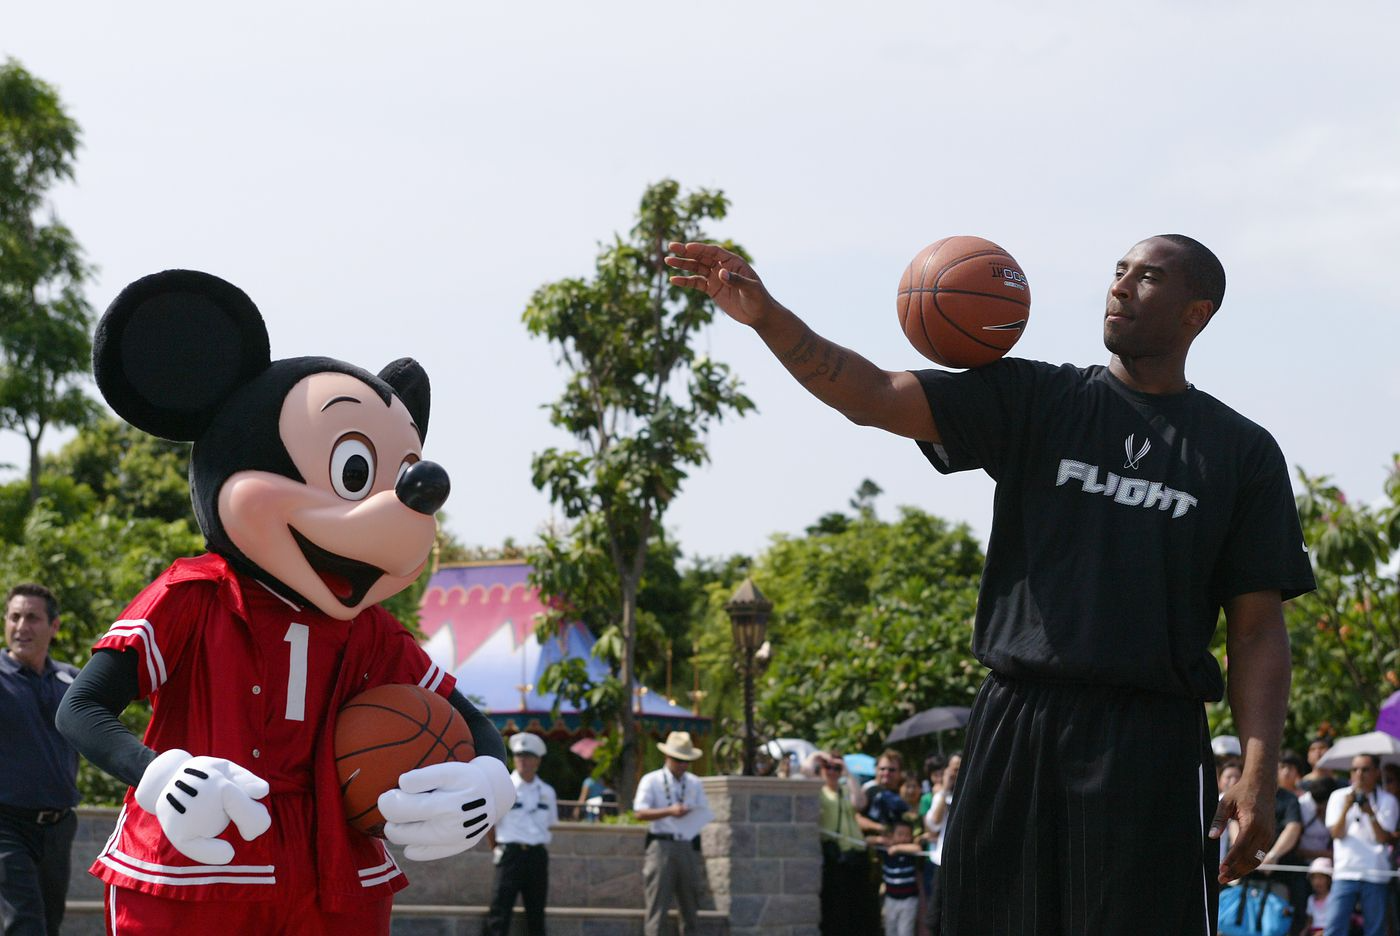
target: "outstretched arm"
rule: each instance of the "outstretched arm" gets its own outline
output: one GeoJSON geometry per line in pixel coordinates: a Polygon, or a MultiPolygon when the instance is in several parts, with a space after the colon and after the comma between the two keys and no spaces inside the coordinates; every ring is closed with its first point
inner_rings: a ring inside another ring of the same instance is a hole
{"type": "Polygon", "coordinates": [[[156,757],[156,752],[148,748],[119,720],[119,716],[138,694],[137,653],[105,650],[97,650],[65,695],[56,716],[56,726],[78,752],[106,773],[134,787],[138,785],[147,767],[156,757]]]}
{"type": "Polygon", "coordinates": [[[1240,830],[1220,866],[1219,881],[1225,884],[1253,870],[1259,863],[1256,853],[1268,849],[1274,838],[1274,804],[1278,758],[1291,678],[1291,663],[1288,637],[1283,617],[1280,591],[1273,590],[1242,594],[1225,602],[1229,667],[1229,699],[1245,757],[1241,779],[1223,795],[1209,835],[1217,839],[1227,819],[1237,819],[1240,830]]]}
{"type": "Polygon", "coordinates": [[[673,284],[703,291],[732,319],[752,327],[788,371],[812,394],[857,424],[874,426],[902,436],[937,443],[941,441],[920,382],[910,371],[883,371],[865,358],[818,335],[799,318],[772,298],[751,267],[738,256],[711,243],[671,243],[667,265],[684,273],[670,277],[673,284]]]}

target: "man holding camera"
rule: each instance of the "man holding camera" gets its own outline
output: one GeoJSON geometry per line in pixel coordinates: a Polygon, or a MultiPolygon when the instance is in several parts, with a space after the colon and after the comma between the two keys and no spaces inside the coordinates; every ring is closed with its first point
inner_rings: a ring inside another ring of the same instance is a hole
{"type": "Polygon", "coordinates": [[[1352,785],[1337,791],[1328,801],[1326,823],[1333,838],[1334,872],[1325,936],[1347,936],[1352,910],[1359,897],[1366,936],[1384,936],[1386,924],[1387,885],[1390,867],[1386,846],[1396,838],[1397,819],[1400,815],[1400,804],[1394,796],[1378,788],[1380,761],[1376,755],[1358,755],[1352,759],[1350,774],[1352,785]]]}

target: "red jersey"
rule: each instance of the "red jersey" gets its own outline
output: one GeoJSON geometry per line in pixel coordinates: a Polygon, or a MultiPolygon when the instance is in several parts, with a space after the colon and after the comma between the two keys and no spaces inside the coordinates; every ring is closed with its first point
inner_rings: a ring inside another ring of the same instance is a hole
{"type": "Polygon", "coordinates": [[[385,683],[414,683],[448,697],[456,680],[431,661],[399,622],[377,605],[346,622],[330,618],[314,607],[298,608],[254,580],[233,571],[221,556],[207,554],[177,561],[133,600],[94,648],[135,651],[139,656],[140,697],[152,699],[152,717],[143,742],[159,753],[172,748],[232,760],[268,781],[272,828],[251,842],[244,842],[232,823],[222,836],[236,851],[229,865],[198,865],[175,850],[164,837],[155,816],[138,807],[129,789],[115,831],[90,870],[106,883],[172,899],[282,900],[288,888],[316,888],[321,905],[333,908],[389,896],[408,883],[381,841],[358,832],[345,821],[333,755],[334,714],[357,693],[385,683]]]}

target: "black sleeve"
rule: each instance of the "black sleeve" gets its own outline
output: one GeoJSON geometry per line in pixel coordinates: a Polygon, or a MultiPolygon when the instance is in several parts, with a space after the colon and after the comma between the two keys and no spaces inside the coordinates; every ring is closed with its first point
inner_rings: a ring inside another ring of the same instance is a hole
{"type": "Polygon", "coordinates": [[[935,469],[944,474],[978,468],[985,470],[993,479],[1000,479],[1004,468],[1013,457],[1011,449],[1023,434],[1040,369],[1048,366],[1020,359],[1004,358],[985,366],[961,372],[923,370],[914,372],[922,386],[941,439],[941,445],[919,440],[918,445],[935,469]]]}
{"type": "Polygon", "coordinates": [[[458,689],[454,688],[449,698],[450,703],[464,717],[471,732],[477,755],[486,755],[506,763],[506,750],[504,742],[499,732],[489,718],[479,711],[458,689]]]}
{"type": "Polygon", "coordinates": [[[1285,458],[1274,438],[1261,430],[1252,448],[1249,473],[1236,502],[1227,539],[1212,575],[1214,596],[1221,603],[1241,594],[1278,589],[1285,601],[1316,588],[1307,546],[1304,540],[1285,458]]]}
{"type": "Polygon", "coordinates": [[[1291,796],[1286,798],[1281,821],[1277,823],[1278,827],[1276,832],[1281,833],[1284,826],[1292,821],[1302,824],[1301,809],[1297,798],[1291,796]]]}
{"type": "Polygon", "coordinates": [[[139,694],[138,661],[136,652],[99,649],[81,671],[64,696],[56,717],[56,726],[77,751],[105,772],[131,786],[136,786],[146,768],[157,755],[147,747],[120,721],[118,717],[139,694]]]}

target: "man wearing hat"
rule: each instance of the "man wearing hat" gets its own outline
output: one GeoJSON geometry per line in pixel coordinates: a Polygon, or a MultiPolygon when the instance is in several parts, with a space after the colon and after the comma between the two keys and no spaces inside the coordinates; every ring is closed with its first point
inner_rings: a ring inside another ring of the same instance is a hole
{"type": "Polygon", "coordinates": [[[523,898],[528,936],[545,936],[545,908],[548,891],[548,845],[552,838],[550,827],[558,823],[557,796],[552,786],[537,777],[538,767],[546,749],[543,740],[533,733],[521,732],[511,736],[508,743],[516,767],[510,776],[516,791],[515,803],[494,830],[496,867],[491,902],[484,931],[487,936],[506,936],[510,931],[511,918],[517,894],[523,898]]]}
{"type": "Polygon", "coordinates": [[[698,931],[698,902],[702,870],[699,831],[711,814],[700,779],[688,774],[688,765],[703,754],[693,744],[689,732],[671,732],[665,743],[656,745],[665,756],[665,766],[642,777],[632,805],[636,818],[649,823],[643,874],[646,909],[644,933],[648,936],[659,936],[673,895],[679,908],[681,936],[694,936],[698,931]]]}

